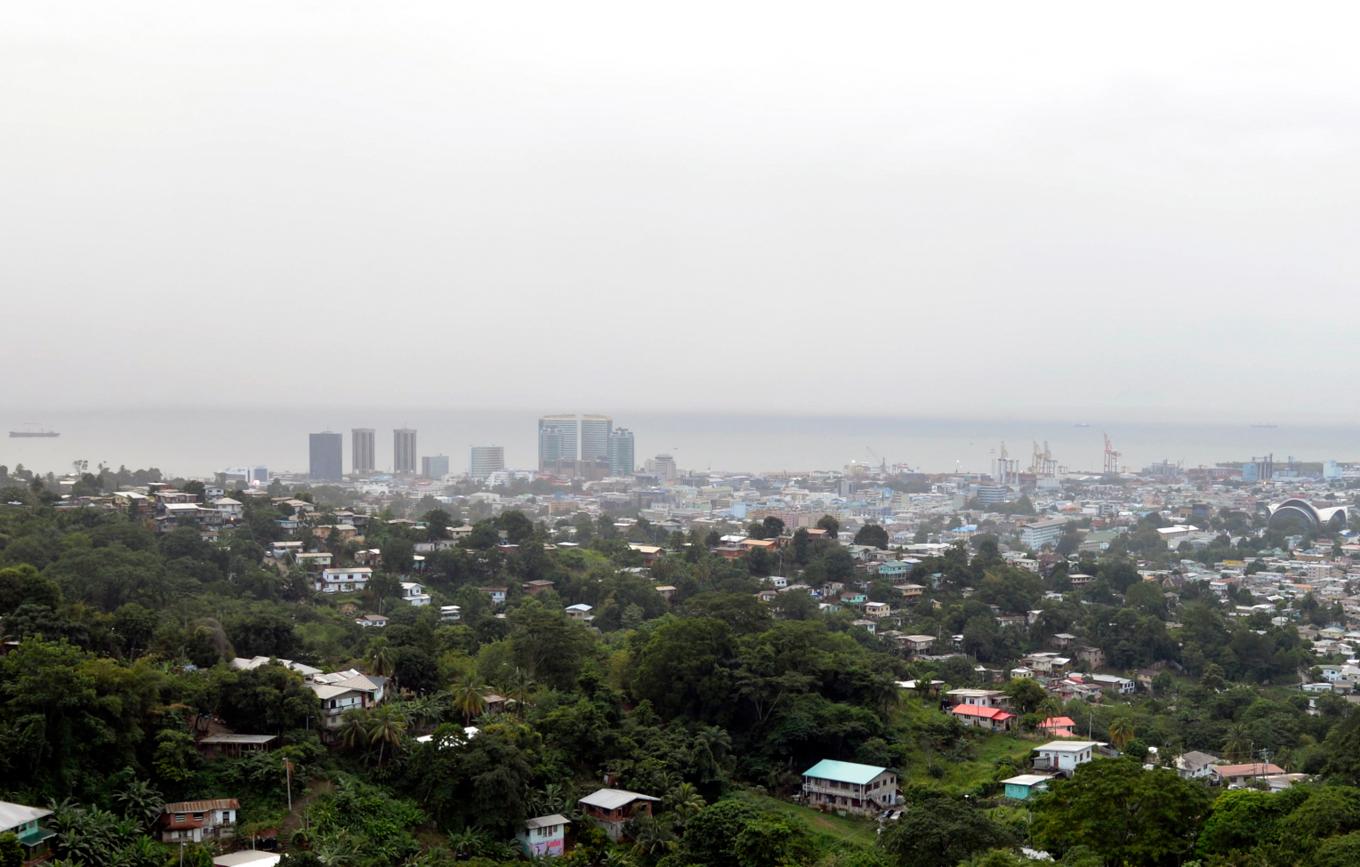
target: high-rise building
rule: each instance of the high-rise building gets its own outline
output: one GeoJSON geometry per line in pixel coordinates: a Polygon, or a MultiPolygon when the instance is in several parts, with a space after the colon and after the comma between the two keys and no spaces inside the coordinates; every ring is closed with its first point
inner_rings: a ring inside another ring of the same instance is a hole
{"type": "Polygon", "coordinates": [[[250,470],[250,482],[257,483],[263,485],[268,485],[269,481],[269,476],[268,467],[261,465],[255,465],[250,470]]]}
{"type": "Polygon", "coordinates": [[[341,433],[328,431],[309,434],[309,477],[313,480],[337,481],[343,479],[343,438],[341,433]]]}
{"type": "Polygon", "coordinates": [[[485,479],[493,473],[504,469],[504,449],[500,446],[472,446],[469,465],[469,475],[475,479],[485,479]]]}
{"type": "Polygon", "coordinates": [[[540,417],[538,424],[539,430],[539,469],[543,471],[561,471],[570,465],[570,471],[574,471],[578,455],[578,436],[579,424],[576,414],[558,414],[540,417]]]}
{"type": "Polygon", "coordinates": [[[634,460],[634,436],[631,430],[624,428],[618,428],[610,432],[608,439],[608,454],[609,472],[611,476],[625,476],[632,475],[636,468],[634,460]]]}
{"type": "Polygon", "coordinates": [[[393,430],[394,438],[394,464],[393,469],[396,474],[415,474],[417,465],[417,431],[413,429],[402,428],[393,430]]]}
{"type": "Polygon", "coordinates": [[[580,420],[580,451],[579,458],[584,464],[607,460],[608,456],[609,438],[612,427],[612,418],[601,415],[583,415],[580,420]]]}
{"type": "Polygon", "coordinates": [[[435,456],[422,456],[421,461],[421,474],[424,478],[436,480],[442,479],[449,474],[449,458],[445,454],[435,456]]]}
{"type": "Polygon", "coordinates": [[[646,461],[646,469],[649,474],[655,475],[662,481],[672,481],[678,477],[677,467],[674,458],[667,454],[660,454],[646,461]]]}
{"type": "Polygon", "coordinates": [[[371,428],[353,428],[352,433],[352,472],[359,474],[372,473],[376,467],[376,431],[371,428]]]}

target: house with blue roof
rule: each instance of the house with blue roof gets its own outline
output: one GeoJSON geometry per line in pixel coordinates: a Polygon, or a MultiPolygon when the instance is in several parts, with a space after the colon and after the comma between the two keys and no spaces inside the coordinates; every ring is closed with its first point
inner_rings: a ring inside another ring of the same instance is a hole
{"type": "Polygon", "coordinates": [[[898,778],[896,772],[887,768],[834,760],[822,760],[804,772],[802,786],[803,801],[806,805],[829,811],[873,816],[899,803],[898,778]]]}

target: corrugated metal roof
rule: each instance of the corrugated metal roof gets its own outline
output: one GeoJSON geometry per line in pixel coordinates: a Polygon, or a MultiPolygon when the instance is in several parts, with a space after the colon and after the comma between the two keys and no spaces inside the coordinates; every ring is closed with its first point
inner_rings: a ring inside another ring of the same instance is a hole
{"type": "Polygon", "coordinates": [[[803,776],[861,785],[867,784],[880,774],[887,770],[887,768],[834,760],[823,760],[804,772],[803,776]]]}

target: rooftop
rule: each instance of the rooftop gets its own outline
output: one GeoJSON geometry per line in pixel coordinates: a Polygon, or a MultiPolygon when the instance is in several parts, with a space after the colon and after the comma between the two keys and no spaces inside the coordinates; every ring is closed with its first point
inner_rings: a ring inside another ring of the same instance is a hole
{"type": "Polygon", "coordinates": [[[580,799],[578,803],[604,810],[614,810],[639,800],[658,802],[659,798],[631,791],[608,788],[602,788],[580,799]]]}
{"type": "Polygon", "coordinates": [[[834,760],[822,760],[804,772],[803,776],[861,785],[867,784],[880,774],[885,772],[888,768],[834,760]]]}

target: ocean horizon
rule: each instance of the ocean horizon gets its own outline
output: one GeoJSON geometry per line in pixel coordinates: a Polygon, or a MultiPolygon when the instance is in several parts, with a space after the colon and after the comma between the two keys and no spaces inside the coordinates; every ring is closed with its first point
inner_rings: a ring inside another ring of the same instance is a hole
{"type": "MultiPolygon", "coordinates": [[[[1162,459],[1192,467],[1273,454],[1276,461],[1360,460],[1360,424],[1257,425],[1240,423],[1102,421],[1098,419],[974,419],[721,413],[673,413],[647,411],[616,414],[613,423],[634,431],[638,464],[658,453],[672,454],[682,469],[763,472],[838,469],[852,462],[903,464],[921,472],[989,471],[1004,441],[1008,456],[1028,468],[1034,444],[1046,442],[1055,460],[1070,471],[1099,470],[1103,464],[1104,434],[1108,433],[1126,468],[1137,469],[1162,459]]],[[[78,460],[134,468],[154,466],[171,475],[206,478],[226,467],[263,464],[276,473],[306,471],[309,433],[328,429],[344,434],[345,468],[350,466],[350,428],[376,428],[378,468],[391,468],[393,427],[417,428],[419,455],[449,455],[451,472],[466,471],[471,445],[501,445],[509,468],[533,469],[537,458],[537,414],[529,411],[433,409],[412,410],[337,408],[153,409],[45,411],[37,418],[3,421],[7,432],[33,424],[59,431],[59,438],[0,438],[0,464],[61,473],[78,460]]]]}

